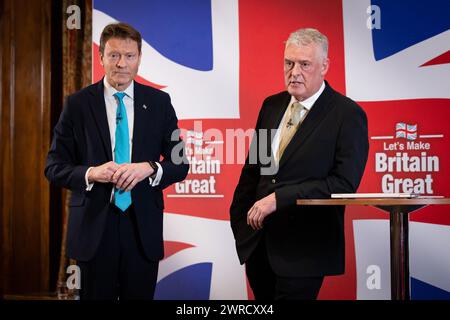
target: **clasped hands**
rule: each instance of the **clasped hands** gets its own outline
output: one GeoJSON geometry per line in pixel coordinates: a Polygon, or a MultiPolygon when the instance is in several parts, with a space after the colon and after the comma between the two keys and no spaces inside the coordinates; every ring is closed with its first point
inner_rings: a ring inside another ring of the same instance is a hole
{"type": "Polygon", "coordinates": [[[254,230],[258,230],[262,228],[264,219],[270,214],[276,211],[276,200],[275,193],[271,193],[271,194],[261,199],[254,204],[250,209],[247,214],[247,224],[251,226],[254,230]]]}
{"type": "Polygon", "coordinates": [[[148,162],[116,164],[113,160],[102,165],[92,168],[88,174],[88,179],[89,183],[95,182],[106,183],[113,183],[118,190],[131,191],[137,183],[150,176],[155,172],[148,162]]]}

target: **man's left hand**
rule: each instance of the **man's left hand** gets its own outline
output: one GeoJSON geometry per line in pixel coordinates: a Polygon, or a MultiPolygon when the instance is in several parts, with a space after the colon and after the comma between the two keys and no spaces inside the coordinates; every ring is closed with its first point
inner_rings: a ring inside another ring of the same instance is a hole
{"type": "Polygon", "coordinates": [[[153,169],[148,162],[144,162],[140,163],[131,163],[121,164],[120,168],[116,170],[112,178],[111,182],[115,184],[116,188],[122,190],[126,191],[130,191],[134,188],[136,184],[153,174],[154,170],[153,169]]]}
{"type": "Polygon", "coordinates": [[[277,210],[276,209],[276,201],[275,192],[269,195],[256,202],[247,213],[247,224],[251,226],[254,230],[258,230],[262,228],[265,217],[277,210]]]}

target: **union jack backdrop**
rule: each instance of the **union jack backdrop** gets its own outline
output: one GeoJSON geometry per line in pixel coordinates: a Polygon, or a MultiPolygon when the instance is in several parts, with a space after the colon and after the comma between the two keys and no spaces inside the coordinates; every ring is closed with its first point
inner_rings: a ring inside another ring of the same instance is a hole
{"type": "MultiPolygon", "coordinates": [[[[331,64],[327,79],[334,88],[358,102],[368,114],[370,145],[369,158],[359,192],[413,192],[436,196],[450,196],[450,128],[448,124],[450,117],[450,2],[446,0],[409,1],[373,0],[163,0],[114,2],[103,0],[94,0],[93,22],[94,82],[104,76],[98,57],[99,38],[104,25],[116,21],[129,22],[143,34],[142,60],[137,81],[162,89],[170,94],[186,141],[192,168],[186,180],[165,190],[165,259],[161,261],[156,292],[156,299],[249,299],[253,297],[247,283],[244,268],[238,262],[229,221],[228,211],[242,165],[239,161],[225,161],[225,151],[231,142],[226,130],[254,128],[259,109],[265,97],[284,90],[283,69],[284,42],[292,31],[304,27],[314,27],[329,37],[331,64]]],[[[346,207],[346,271],[344,275],[327,277],[319,295],[319,299],[390,299],[389,240],[389,215],[371,207],[346,207]],[[379,277],[379,285],[372,286],[373,275],[379,277]]],[[[412,299],[450,299],[450,208],[446,206],[430,206],[410,215],[410,266],[412,299]]]]}

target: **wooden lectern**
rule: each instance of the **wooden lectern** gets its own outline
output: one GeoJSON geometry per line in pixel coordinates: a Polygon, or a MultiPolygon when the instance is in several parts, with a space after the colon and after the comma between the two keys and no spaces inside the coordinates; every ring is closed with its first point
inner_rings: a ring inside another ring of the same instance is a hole
{"type": "Polygon", "coordinates": [[[418,197],[414,198],[355,198],[333,199],[303,199],[297,200],[297,205],[360,205],[373,206],[390,213],[390,241],[391,287],[391,300],[410,300],[410,285],[409,264],[408,231],[409,213],[429,205],[437,205],[450,204],[450,198],[428,197],[418,197]]]}

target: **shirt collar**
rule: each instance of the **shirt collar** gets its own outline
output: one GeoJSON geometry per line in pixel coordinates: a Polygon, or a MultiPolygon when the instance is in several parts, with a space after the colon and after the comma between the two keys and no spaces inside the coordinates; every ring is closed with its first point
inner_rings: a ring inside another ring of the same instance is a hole
{"type": "MultiPolygon", "coordinates": [[[[106,77],[103,78],[104,88],[105,88],[104,91],[106,96],[108,97],[112,97],[115,93],[120,92],[110,85],[106,79],[106,77]]],[[[134,79],[129,86],[123,91],[128,97],[134,100],[134,79]]]]}
{"type": "MultiPolygon", "coordinates": [[[[310,110],[316,101],[325,89],[325,82],[323,81],[321,86],[317,92],[310,97],[300,102],[309,112],[310,110]]],[[[293,96],[291,96],[291,100],[289,104],[290,105],[298,100],[293,96]]]]}

